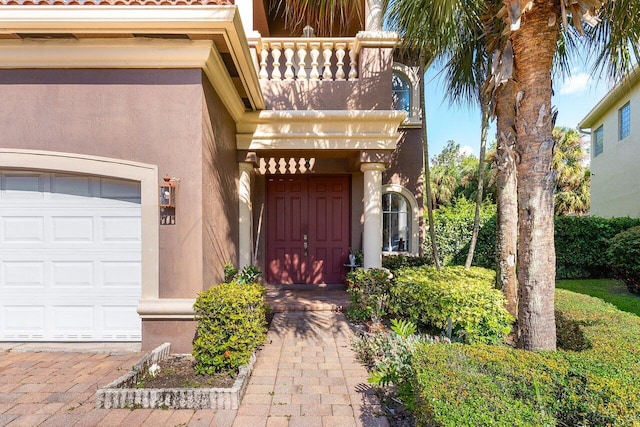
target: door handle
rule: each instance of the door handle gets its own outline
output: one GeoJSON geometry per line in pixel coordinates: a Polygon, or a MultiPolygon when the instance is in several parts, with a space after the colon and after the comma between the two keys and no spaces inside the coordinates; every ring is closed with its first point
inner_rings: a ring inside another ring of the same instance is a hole
{"type": "Polygon", "coordinates": [[[309,235],[305,234],[303,236],[304,243],[303,241],[304,254],[305,258],[308,254],[308,236],[309,235]]]}

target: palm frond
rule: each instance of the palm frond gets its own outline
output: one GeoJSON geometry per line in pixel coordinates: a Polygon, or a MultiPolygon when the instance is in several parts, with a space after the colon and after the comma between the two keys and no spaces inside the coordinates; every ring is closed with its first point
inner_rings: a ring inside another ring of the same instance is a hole
{"type": "Polygon", "coordinates": [[[342,29],[348,28],[353,19],[356,18],[362,23],[363,19],[363,1],[359,0],[269,0],[269,10],[277,16],[283,16],[286,28],[293,32],[301,33],[303,28],[308,25],[314,28],[316,36],[331,36],[336,32],[342,29]]]}
{"type": "Polygon", "coordinates": [[[640,59],[640,48],[638,43],[640,39],[640,2],[636,0],[606,0],[597,13],[601,21],[598,25],[592,27],[588,26],[585,29],[585,36],[581,41],[582,46],[588,54],[587,59],[594,63],[592,73],[598,77],[607,76],[613,83],[621,80],[640,59]]]}

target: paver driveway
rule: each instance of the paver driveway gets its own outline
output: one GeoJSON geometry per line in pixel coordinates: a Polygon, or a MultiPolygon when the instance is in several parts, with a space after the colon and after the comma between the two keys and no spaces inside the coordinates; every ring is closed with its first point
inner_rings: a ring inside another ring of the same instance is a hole
{"type": "Polygon", "coordinates": [[[366,370],[355,361],[349,343],[352,332],[343,314],[327,311],[308,311],[302,312],[277,313],[269,331],[267,343],[259,353],[247,392],[238,411],[193,410],[111,409],[95,409],[94,395],[97,388],[110,382],[128,370],[144,353],[104,354],[73,352],[24,352],[12,350],[0,352],[0,426],[201,426],[210,425],[223,427],[321,426],[325,427],[360,426],[367,427],[388,426],[386,419],[378,416],[380,408],[371,390],[366,384],[366,370]]]}

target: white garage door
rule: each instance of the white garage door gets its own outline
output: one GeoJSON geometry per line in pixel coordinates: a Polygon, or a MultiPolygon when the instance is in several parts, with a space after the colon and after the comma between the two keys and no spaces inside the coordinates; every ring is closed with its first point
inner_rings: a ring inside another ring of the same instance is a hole
{"type": "Polygon", "coordinates": [[[141,337],[141,322],[136,310],[141,291],[141,248],[140,185],[136,182],[85,176],[34,172],[0,171],[0,341],[139,341],[141,337]]]}

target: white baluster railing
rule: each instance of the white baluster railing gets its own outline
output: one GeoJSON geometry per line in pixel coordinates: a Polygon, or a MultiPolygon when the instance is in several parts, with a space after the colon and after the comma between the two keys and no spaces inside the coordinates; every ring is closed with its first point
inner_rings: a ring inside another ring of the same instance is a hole
{"type": "Polygon", "coordinates": [[[312,80],[334,81],[357,80],[359,74],[357,66],[358,58],[356,38],[337,38],[333,39],[321,38],[282,38],[276,39],[262,38],[258,46],[258,52],[260,60],[258,76],[262,80],[312,80]],[[284,66],[281,64],[284,55],[284,66]],[[348,57],[348,64],[344,61],[348,57]],[[322,63],[318,62],[322,58],[322,63]]]}

